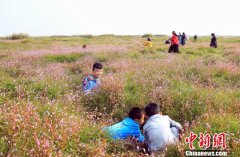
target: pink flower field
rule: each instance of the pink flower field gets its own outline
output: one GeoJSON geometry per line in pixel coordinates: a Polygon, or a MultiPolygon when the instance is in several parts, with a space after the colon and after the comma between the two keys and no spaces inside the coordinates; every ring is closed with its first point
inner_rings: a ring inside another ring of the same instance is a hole
{"type": "MultiPolygon", "coordinates": [[[[184,140],[190,136],[190,132],[208,134],[213,137],[214,133],[226,133],[226,151],[233,156],[239,156],[240,150],[240,37],[219,37],[219,47],[215,49],[209,47],[210,37],[201,37],[195,42],[190,38],[186,45],[180,47],[180,54],[167,53],[169,45],[164,44],[168,36],[153,36],[153,48],[149,49],[139,46],[138,41],[145,40],[138,36],[96,36],[92,38],[74,37],[31,37],[15,41],[0,39],[0,156],[14,157],[29,156],[69,156],[147,156],[136,143],[128,141],[116,141],[110,138],[106,132],[102,131],[103,127],[111,125],[123,119],[132,107],[137,106],[142,108],[150,102],[162,103],[163,113],[168,115],[173,119],[181,123],[184,127],[183,140],[159,153],[162,156],[184,156],[185,150],[189,150],[189,145],[184,140]],[[82,93],[82,78],[91,72],[92,64],[97,61],[101,62],[104,67],[101,85],[94,95],[86,96],[82,93]],[[87,47],[83,48],[84,43],[87,47]]],[[[200,149],[199,144],[194,142],[195,149],[200,149]]],[[[214,150],[223,150],[220,146],[214,150]]]]}

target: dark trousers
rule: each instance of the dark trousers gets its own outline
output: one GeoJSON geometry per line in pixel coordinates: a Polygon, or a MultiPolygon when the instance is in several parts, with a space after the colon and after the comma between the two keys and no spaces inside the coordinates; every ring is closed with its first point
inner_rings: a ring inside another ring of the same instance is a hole
{"type": "Polygon", "coordinates": [[[212,41],[210,44],[211,47],[213,47],[217,48],[217,42],[212,41]]]}
{"type": "Polygon", "coordinates": [[[169,51],[167,52],[172,53],[170,52],[178,53],[179,51],[179,46],[177,44],[173,44],[175,45],[171,45],[169,48],[169,51]]]}

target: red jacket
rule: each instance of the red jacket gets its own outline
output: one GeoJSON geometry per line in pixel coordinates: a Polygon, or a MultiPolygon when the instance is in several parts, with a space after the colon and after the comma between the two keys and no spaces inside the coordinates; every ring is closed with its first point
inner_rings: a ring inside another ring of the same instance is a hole
{"type": "Polygon", "coordinates": [[[171,45],[175,45],[174,44],[178,45],[179,44],[178,39],[178,37],[174,35],[173,35],[171,39],[171,45]]]}

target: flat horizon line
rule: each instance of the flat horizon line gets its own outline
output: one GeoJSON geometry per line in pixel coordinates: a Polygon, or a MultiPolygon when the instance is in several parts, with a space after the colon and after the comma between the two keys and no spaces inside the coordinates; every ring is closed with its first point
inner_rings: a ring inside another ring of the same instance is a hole
{"type": "MultiPolygon", "coordinates": [[[[65,34],[59,35],[30,35],[26,33],[11,33],[13,34],[2,36],[0,36],[0,38],[3,38],[8,37],[15,34],[25,34],[29,36],[30,37],[72,37],[76,36],[74,37],[80,36],[78,37],[85,36],[91,36],[95,37],[100,36],[139,36],[141,37],[145,35],[156,36],[170,36],[172,35],[162,34],[152,34],[148,33],[144,34],[84,34],[68,35],[63,35],[65,34]]],[[[221,37],[240,37],[240,35],[217,35],[216,33],[216,36],[221,37]]],[[[201,35],[196,34],[198,37],[202,37],[211,36],[210,34],[208,35],[201,35]]],[[[188,35],[187,33],[187,36],[192,36],[192,37],[195,35],[188,35]]]]}

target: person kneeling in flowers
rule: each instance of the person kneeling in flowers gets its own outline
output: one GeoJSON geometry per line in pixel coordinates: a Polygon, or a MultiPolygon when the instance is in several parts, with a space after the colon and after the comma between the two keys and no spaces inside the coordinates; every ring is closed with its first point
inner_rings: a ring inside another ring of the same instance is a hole
{"type": "Polygon", "coordinates": [[[89,75],[84,78],[83,77],[82,84],[82,90],[85,95],[92,93],[92,91],[98,87],[101,83],[100,80],[101,76],[103,73],[103,65],[100,63],[94,63],[92,69],[92,74],[89,75]]]}
{"type": "Polygon", "coordinates": [[[153,47],[152,43],[151,38],[147,38],[147,41],[140,42],[147,48],[152,48],[153,47]]]}

